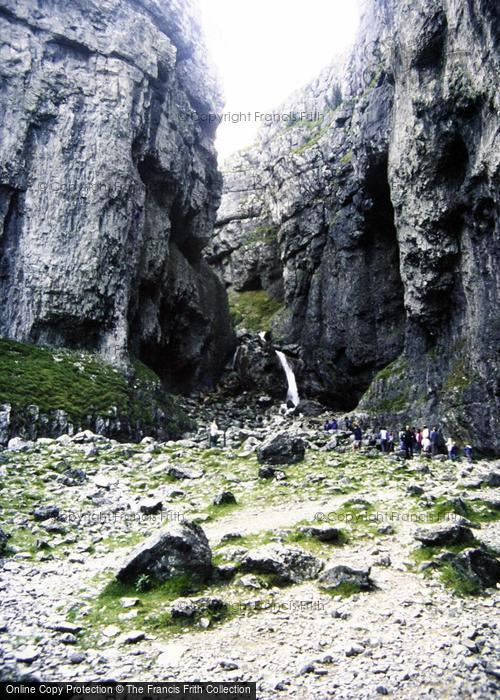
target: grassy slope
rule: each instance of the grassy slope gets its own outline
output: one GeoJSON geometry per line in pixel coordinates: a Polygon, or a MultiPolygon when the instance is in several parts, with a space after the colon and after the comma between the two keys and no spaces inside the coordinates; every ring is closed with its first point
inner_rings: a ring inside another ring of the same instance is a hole
{"type": "Polygon", "coordinates": [[[15,412],[21,412],[31,405],[38,406],[42,414],[49,414],[56,410],[64,410],[71,421],[78,423],[84,421],[90,416],[125,417],[133,424],[151,425],[154,421],[156,411],[161,410],[174,422],[178,422],[180,429],[185,421],[174,400],[163,391],[159,379],[154,373],[139,362],[133,362],[131,376],[127,376],[92,353],[34,346],[0,338],[0,404],[10,404],[15,412]]]}

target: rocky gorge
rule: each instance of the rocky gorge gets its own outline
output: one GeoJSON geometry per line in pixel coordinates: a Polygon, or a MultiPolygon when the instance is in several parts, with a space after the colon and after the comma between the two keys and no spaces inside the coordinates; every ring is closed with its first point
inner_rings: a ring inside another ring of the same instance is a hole
{"type": "Polygon", "coordinates": [[[491,0],[366,0],[354,49],[275,109],[279,118],[262,128],[256,144],[218,164],[213,123],[202,117],[219,112],[224,102],[206,52],[196,0],[0,0],[0,682],[160,681],[256,683],[258,700],[413,698],[494,699],[500,692],[498,614],[500,574],[500,483],[498,399],[498,192],[500,157],[498,109],[498,9],[491,0]],[[437,424],[461,449],[446,455],[442,445],[410,455],[396,436],[405,424],[437,424]],[[394,432],[394,450],[385,451],[380,427],[394,432]]]}
{"type": "Polygon", "coordinates": [[[265,319],[275,341],[287,348],[304,390],[337,410],[360,409],[379,416],[379,422],[443,423],[457,437],[493,451],[498,450],[498,203],[499,167],[498,94],[494,77],[499,72],[498,9],[492,1],[461,3],[438,0],[413,2],[380,0],[366,4],[358,41],[346,63],[334,65],[276,109],[277,119],[262,128],[256,145],[231,157],[224,165],[224,189],[215,232],[204,255],[227,285],[233,307],[274,302],[275,314],[265,319]]]}

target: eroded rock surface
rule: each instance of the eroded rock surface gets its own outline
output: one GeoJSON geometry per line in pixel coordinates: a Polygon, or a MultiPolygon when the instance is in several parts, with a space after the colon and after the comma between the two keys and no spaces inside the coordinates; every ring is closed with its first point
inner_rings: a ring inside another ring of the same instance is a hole
{"type": "Polygon", "coordinates": [[[98,7],[82,1],[44,4],[3,0],[0,4],[0,33],[2,39],[0,109],[0,334],[17,340],[97,350],[113,362],[125,363],[130,350],[155,369],[170,386],[183,389],[194,384],[212,384],[225,360],[231,343],[226,295],[200,254],[211,233],[221,187],[213,143],[214,134],[197,115],[222,106],[218,88],[205,59],[203,40],[192,1],[104,0],[98,7]]]}

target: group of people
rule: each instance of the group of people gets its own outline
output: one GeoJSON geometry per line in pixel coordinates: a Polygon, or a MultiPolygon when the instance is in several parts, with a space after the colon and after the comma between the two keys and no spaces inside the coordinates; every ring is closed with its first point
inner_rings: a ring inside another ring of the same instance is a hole
{"type": "MultiPolygon", "coordinates": [[[[430,428],[426,425],[421,428],[417,428],[406,425],[404,429],[397,431],[391,431],[384,427],[379,429],[374,446],[379,445],[382,452],[387,453],[393,452],[397,445],[407,458],[412,458],[416,454],[435,456],[446,451],[451,461],[458,457],[459,449],[455,441],[450,437],[445,441],[441,430],[436,426],[430,428]]],[[[352,449],[356,450],[361,446],[363,435],[359,424],[346,417],[344,419],[345,429],[352,433],[352,449]]],[[[327,432],[336,432],[338,428],[338,421],[334,418],[325,421],[323,429],[327,432]]],[[[464,455],[468,462],[472,462],[472,448],[471,444],[465,444],[463,448],[464,455]]]]}

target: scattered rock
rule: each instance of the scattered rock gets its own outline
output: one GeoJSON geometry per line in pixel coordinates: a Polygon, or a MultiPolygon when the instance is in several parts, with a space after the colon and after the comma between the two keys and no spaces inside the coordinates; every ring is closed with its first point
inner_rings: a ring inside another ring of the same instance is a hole
{"type": "Polygon", "coordinates": [[[355,569],[346,564],[337,564],[325,569],[319,578],[319,587],[326,589],[333,589],[345,584],[352,585],[357,587],[362,590],[369,590],[373,588],[373,582],[370,577],[370,567],[366,567],[355,569]]]}
{"type": "Polygon", "coordinates": [[[93,478],[93,482],[98,488],[109,491],[112,488],[113,480],[105,476],[101,475],[97,475],[93,478]]]}
{"type": "Polygon", "coordinates": [[[134,644],[145,639],[146,635],[143,631],[133,630],[126,634],[123,640],[125,644],[134,644]]]}
{"type": "Polygon", "coordinates": [[[500,472],[496,471],[490,471],[483,479],[484,483],[491,487],[499,487],[500,485],[500,472]]]}
{"type": "Polygon", "coordinates": [[[163,508],[163,504],[161,500],[152,498],[142,501],[139,505],[139,512],[146,515],[152,515],[161,512],[163,508]]]}
{"type": "Polygon", "coordinates": [[[425,528],[420,528],[415,531],[414,537],[425,546],[439,546],[453,544],[461,544],[474,541],[474,536],[471,530],[461,524],[454,523],[452,524],[442,524],[425,528]]]}
{"type": "Polygon", "coordinates": [[[228,504],[233,504],[237,503],[236,499],[232,492],[228,491],[222,491],[216,495],[213,500],[213,504],[217,506],[228,504]]]}
{"type": "Polygon", "coordinates": [[[31,441],[25,440],[19,437],[12,437],[8,442],[7,446],[7,450],[17,452],[25,452],[35,447],[35,443],[31,441]]]}
{"type": "Polygon", "coordinates": [[[172,477],[178,479],[199,479],[203,477],[204,471],[202,470],[182,465],[169,465],[167,471],[168,475],[172,477]]]}
{"type": "Polygon", "coordinates": [[[456,555],[452,561],[452,566],[457,572],[462,573],[475,582],[482,588],[494,588],[500,581],[500,561],[493,556],[479,548],[468,548],[456,555]]]}
{"type": "Polygon", "coordinates": [[[270,466],[260,466],[258,473],[259,478],[267,479],[276,478],[281,478],[285,476],[284,471],[276,469],[270,466]]]}
{"type": "Polygon", "coordinates": [[[219,598],[215,597],[202,597],[198,598],[178,598],[170,607],[170,612],[173,620],[190,620],[199,615],[208,614],[211,616],[221,616],[227,609],[227,604],[219,598]]]}
{"type": "Polygon", "coordinates": [[[9,540],[11,536],[10,533],[7,533],[0,528],[0,555],[1,555],[6,551],[7,547],[8,540],[9,540]]]}
{"type": "Polygon", "coordinates": [[[16,652],[16,660],[23,663],[31,663],[37,659],[40,654],[40,650],[37,648],[32,646],[28,646],[21,649],[16,652]]]}
{"type": "Polygon", "coordinates": [[[338,543],[342,535],[342,531],[338,528],[332,526],[326,525],[310,526],[300,526],[299,531],[305,535],[326,543],[338,543]]]}
{"type": "Polygon", "coordinates": [[[53,505],[49,505],[45,506],[41,506],[33,510],[33,516],[36,521],[44,521],[50,519],[58,519],[60,516],[60,510],[57,506],[53,505]]]}
{"type": "Polygon", "coordinates": [[[357,643],[353,643],[353,644],[348,645],[345,650],[345,656],[350,657],[362,654],[365,650],[365,647],[361,644],[357,643]]]}

